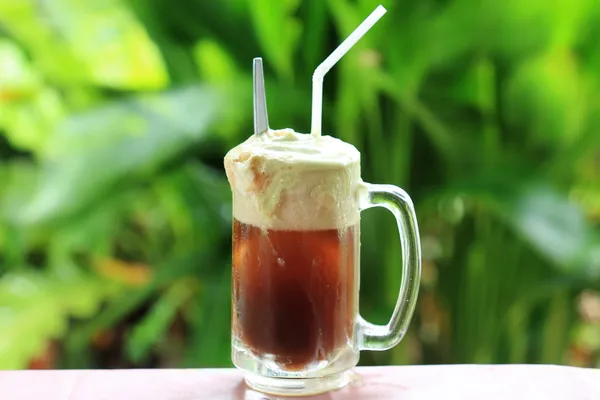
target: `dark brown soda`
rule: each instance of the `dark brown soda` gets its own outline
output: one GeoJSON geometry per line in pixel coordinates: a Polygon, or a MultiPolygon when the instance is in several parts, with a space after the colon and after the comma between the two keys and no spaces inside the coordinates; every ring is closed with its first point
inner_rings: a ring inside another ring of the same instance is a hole
{"type": "Polygon", "coordinates": [[[335,351],[344,347],[352,340],[356,304],[355,299],[356,272],[355,267],[356,236],[360,233],[357,226],[326,230],[266,230],[234,220],[233,229],[233,331],[235,336],[258,357],[267,354],[274,355],[280,366],[287,370],[300,370],[314,362],[329,359],[335,351]]]}

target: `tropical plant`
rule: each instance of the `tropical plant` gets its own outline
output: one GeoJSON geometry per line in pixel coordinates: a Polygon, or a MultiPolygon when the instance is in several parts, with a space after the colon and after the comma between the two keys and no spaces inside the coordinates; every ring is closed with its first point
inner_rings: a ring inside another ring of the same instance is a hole
{"type": "MultiPolygon", "coordinates": [[[[229,366],[231,214],[229,189],[222,170],[223,153],[252,133],[251,59],[260,55],[265,60],[271,126],[309,130],[310,80],[315,66],[379,4],[376,0],[280,1],[129,0],[55,1],[0,1],[0,369],[35,367],[229,366]]],[[[600,348],[600,316],[578,312],[579,295],[593,303],[600,285],[599,195],[600,103],[600,5],[591,0],[476,2],[472,0],[383,1],[389,12],[325,78],[324,131],[351,143],[361,151],[364,180],[401,185],[413,196],[419,217],[423,249],[423,281],[417,314],[407,339],[391,352],[363,354],[363,364],[544,362],[593,365],[593,352],[600,348]],[[573,350],[590,356],[572,358],[573,350]]],[[[367,211],[362,224],[361,312],[371,321],[384,322],[393,308],[401,275],[401,255],[393,221],[385,212],[367,211]]]]}

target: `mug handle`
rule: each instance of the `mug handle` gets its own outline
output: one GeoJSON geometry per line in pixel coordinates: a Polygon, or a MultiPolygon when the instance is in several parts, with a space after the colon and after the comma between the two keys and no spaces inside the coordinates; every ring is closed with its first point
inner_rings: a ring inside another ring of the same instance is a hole
{"type": "Polygon", "coordinates": [[[387,350],[398,344],[404,336],[407,330],[415,308],[421,276],[421,254],[419,234],[416,217],[412,201],[407,193],[396,186],[364,183],[358,193],[358,202],[360,211],[375,207],[384,207],[393,213],[397,221],[402,251],[402,279],[398,299],[392,316],[387,325],[376,325],[368,322],[358,315],[357,322],[358,350],[387,350]]]}

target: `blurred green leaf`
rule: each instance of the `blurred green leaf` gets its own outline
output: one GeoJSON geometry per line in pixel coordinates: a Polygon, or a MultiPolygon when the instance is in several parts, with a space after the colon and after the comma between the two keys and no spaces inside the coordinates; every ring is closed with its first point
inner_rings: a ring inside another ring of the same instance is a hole
{"type": "Polygon", "coordinates": [[[464,196],[468,199],[479,202],[490,211],[495,213],[504,220],[522,237],[551,263],[560,268],[563,272],[595,279],[600,278],[600,241],[597,234],[585,219],[583,213],[563,195],[542,181],[531,177],[529,173],[516,170],[504,170],[477,176],[469,180],[459,181],[447,188],[441,196],[464,196]]]}
{"type": "Polygon", "coordinates": [[[91,276],[74,276],[67,278],[57,278],[30,272],[26,273],[5,275],[0,282],[0,328],[3,332],[0,336],[0,369],[23,369],[32,358],[40,353],[49,340],[61,338],[67,333],[69,317],[87,318],[96,312],[102,302],[119,291],[115,285],[91,276]]]}
{"type": "Polygon", "coordinates": [[[564,50],[557,50],[523,64],[508,83],[505,101],[505,105],[507,121],[516,129],[527,130],[532,134],[527,136],[537,144],[547,144],[551,142],[561,145],[573,142],[581,135],[587,114],[588,100],[586,90],[588,86],[580,72],[573,54],[564,50]]]}
{"type": "Polygon", "coordinates": [[[36,89],[39,84],[39,77],[35,70],[30,66],[26,59],[24,52],[17,44],[10,40],[6,39],[0,39],[0,101],[5,102],[9,100],[23,98],[36,89]]]}
{"type": "Polygon", "coordinates": [[[190,325],[192,332],[188,346],[188,350],[184,360],[184,367],[212,366],[225,367],[231,367],[230,354],[231,349],[230,332],[231,311],[230,303],[231,299],[230,292],[231,288],[230,284],[231,280],[230,268],[225,268],[225,264],[219,264],[220,272],[211,279],[203,281],[202,295],[195,298],[199,305],[195,310],[201,309],[201,313],[191,315],[190,325]]]}
{"type": "Polygon", "coordinates": [[[6,130],[6,136],[10,143],[17,148],[36,152],[43,148],[51,130],[64,115],[65,111],[65,106],[59,93],[52,88],[44,85],[40,75],[26,58],[24,52],[12,41],[0,39],[0,129],[6,130]]]}
{"type": "MultiPolygon", "coordinates": [[[[236,99],[236,104],[228,107],[224,111],[227,115],[221,118],[219,124],[215,128],[218,134],[223,137],[231,137],[233,133],[237,132],[242,128],[248,126],[247,122],[249,118],[252,103],[251,94],[251,80],[249,74],[244,74],[239,70],[231,56],[221,44],[213,40],[206,39],[198,42],[194,47],[194,58],[200,74],[204,81],[210,84],[216,84],[225,89],[231,99],[236,99]]],[[[252,68],[251,63],[248,63],[245,70],[249,72],[252,68]]]]}
{"type": "Polygon", "coordinates": [[[183,280],[175,283],[167,289],[166,293],[161,296],[156,302],[152,308],[142,321],[134,327],[127,340],[126,349],[129,356],[134,362],[140,362],[147,354],[155,343],[163,338],[167,332],[178,311],[186,301],[188,301],[195,292],[194,283],[183,280]]]}
{"type": "Polygon", "coordinates": [[[301,36],[302,27],[298,20],[293,16],[299,4],[299,0],[285,0],[274,2],[267,0],[254,0],[250,8],[250,12],[252,20],[263,50],[268,58],[267,65],[271,63],[280,77],[288,80],[292,80],[294,69],[293,58],[301,36]]]}
{"type": "Polygon", "coordinates": [[[167,82],[165,72],[159,54],[143,28],[133,17],[120,0],[105,0],[101,6],[88,2],[80,2],[76,0],[56,0],[50,5],[38,5],[34,0],[25,0],[14,2],[1,2],[0,7],[0,21],[32,51],[37,62],[49,76],[61,83],[87,81],[110,87],[130,89],[155,89],[164,87],[167,82]]]}
{"type": "Polygon", "coordinates": [[[156,172],[157,168],[200,142],[207,134],[209,128],[219,114],[221,97],[219,93],[206,87],[191,87],[156,96],[148,96],[135,100],[128,100],[71,118],[61,125],[53,135],[46,152],[40,185],[30,200],[15,218],[21,222],[36,224],[71,215],[84,209],[120,184],[138,182],[156,172]]]}
{"type": "Polygon", "coordinates": [[[220,44],[212,40],[202,40],[195,45],[194,50],[195,59],[199,67],[202,78],[211,83],[226,82],[230,80],[236,80],[238,72],[235,64],[230,56],[220,44]]]}
{"type": "Polygon", "coordinates": [[[512,210],[505,209],[511,223],[517,230],[521,234],[551,262],[557,264],[566,272],[573,274],[586,276],[592,279],[598,279],[600,275],[600,240],[585,220],[581,211],[564,197],[549,188],[534,185],[526,189],[517,197],[512,210]]]}
{"type": "Polygon", "coordinates": [[[319,59],[324,52],[323,50],[326,44],[327,30],[327,5],[325,1],[315,0],[301,2],[301,6],[305,7],[306,14],[304,19],[310,21],[310,27],[302,31],[303,36],[300,40],[303,57],[308,69],[314,69],[323,61],[319,59]]]}
{"type": "MultiPolygon", "coordinates": [[[[111,302],[96,315],[94,319],[85,323],[73,330],[70,334],[67,351],[76,353],[87,347],[94,334],[102,329],[106,329],[118,323],[152,297],[161,288],[186,277],[193,276],[198,276],[199,270],[203,268],[202,262],[211,265],[216,264],[220,261],[216,259],[217,255],[204,248],[198,251],[191,251],[185,254],[181,254],[168,258],[156,267],[156,271],[151,282],[145,286],[135,290],[120,293],[113,298],[111,302]]],[[[206,273],[205,277],[211,275],[206,273]]]]}
{"type": "Polygon", "coordinates": [[[226,180],[215,172],[201,165],[192,163],[169,175],[157,182],[156,189],[159,203],[168,218],[175,235],[175,241],[174,249],[184,252],[192,248],[199,250],[209,250],[220,241],[223,236],[230,234],[232,220],[231,213],[231,199],[229,186],[226,180]]]}
{"type": "Polygon", "coordinates": [[[164,57],[171,76],[177,84],[186,83],[195,78],[189,71],[190,62],[189,46],[202,39],[211,38],[217,41],[226,48],[239,65],[246,64],[261,51],[256,38],[256,33],[248,16],[252,5],[246,0],[230,0],[225,2],[198,0],[180,0],[177,7],[173,7],[171,2],[164,0],[124,0],[131,6],[148,30],[164,57]]]}

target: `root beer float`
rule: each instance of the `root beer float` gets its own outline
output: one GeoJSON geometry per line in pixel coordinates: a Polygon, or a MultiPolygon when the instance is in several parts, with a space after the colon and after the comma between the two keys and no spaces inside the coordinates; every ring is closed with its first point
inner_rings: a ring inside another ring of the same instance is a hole
{"type": "Polygon", "coordinates": [[[232,310],[232,358],[234,365],[246,372],[245,379],[250,388],[277,395],[310,395],[342,387],[349,382],[351,369],[357,364],[360,350],[386,350],[397,344],[405,333],[414,310],[420,277],[420,246],[415,214],[410,198],[402,189],[389,185],[364,184],[360,176],[360,154],[354,146],[332,137],[321,135],[321,109],[323,76],[386,11],[380,6],[316,69],[313,78],[313,102],[311,134],[298,133],[291,129],[269,129],[261,58],[254,59],[254,110],[255,134],[226,154],[224,162],[233,197],[232,310]],[[402,251],[402,282],[396,307],[389,323],[381,327],[363,320],[358,311],[359,279],[360,211],[375,206],[385,207],[392,211],[398,222],[402,251]]]}
{"type": "Polygon", "coordinates": [[[282,369],[301,370],[336,356],[352,343],[354,318],[357,306],[356,297],[358,250],[355,246],[359,232],[359,210],[354,193],[360,184],[360,154],[353,146],[328,136],[318,137],[297,133],[290,129],[270,130],[260,135],[255,135],[225,155],[225,166],[233,194],[234,237],[233,260],[233,338],[255,355],[271,354],[282,369]]]}

